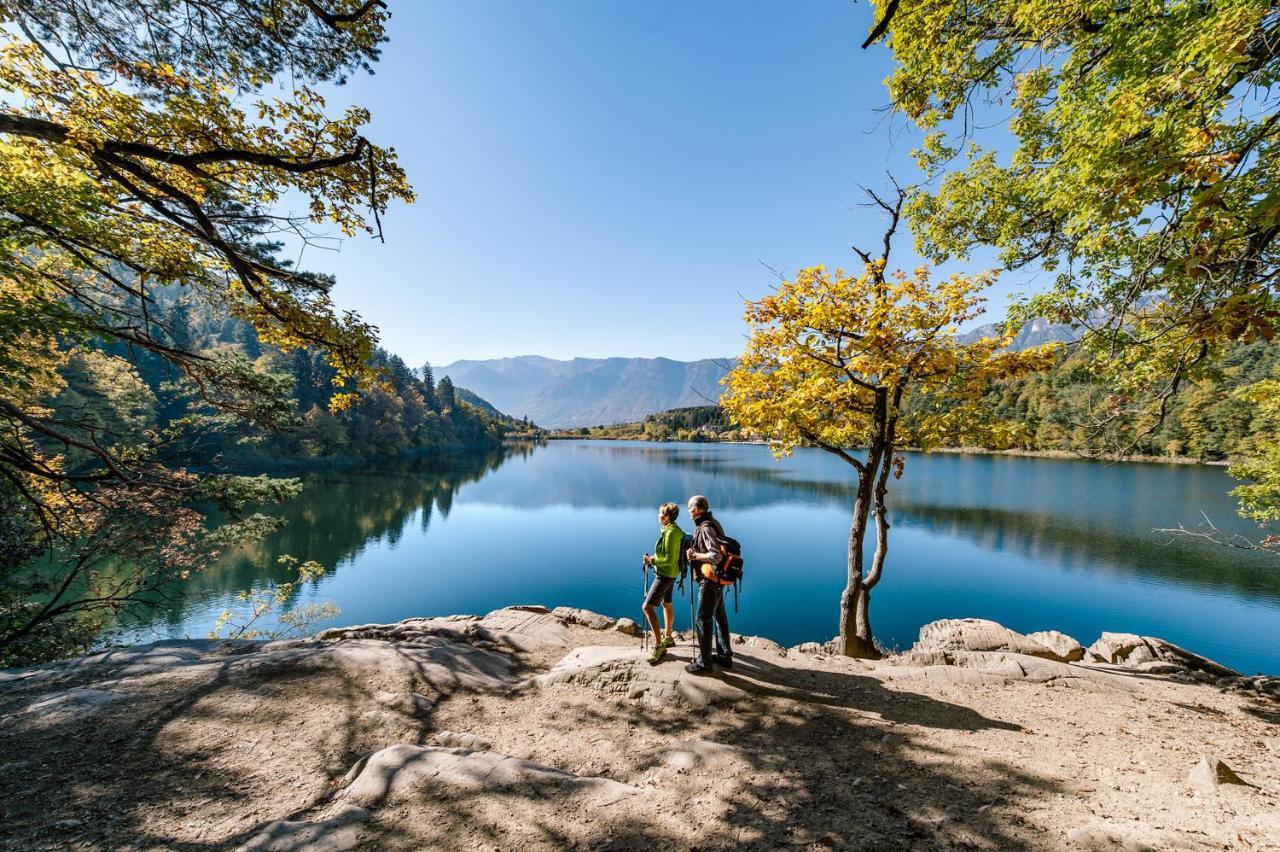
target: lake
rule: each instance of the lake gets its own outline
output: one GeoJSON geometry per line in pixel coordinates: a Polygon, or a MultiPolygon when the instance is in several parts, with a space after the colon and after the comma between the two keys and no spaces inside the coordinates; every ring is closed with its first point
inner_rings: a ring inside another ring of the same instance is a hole
{"type": "MultiPolygon", "coordinates": [[[[748,566],[738,613],[729,612],[734,631],[768,636],[786,645],[829,638],[836,633],[853,487],[852,470],[819,450],[801,450],[781,462],[757,445],[569,441],[517,447],[489,456],[398,464],[377,470],[316,473],[305,478],[304,492],[283,509],[289,525],[261,544],[238,550],[173,593],[165,606],[128,622],[128,640],[207,635],[219,611],[236,606],[235,593],[286,578],[275,563],[280,552],[325,564],[326,576],[299,592],[294,604],[330,600],[342,609],[335,624],[393,621],[413,616],[481,612],[516,603],[576,606],[640,620],[641,554],[654,547],[657,505],[704,493],[729,534],[741,540],[748,566]]],[[[1202,523],[1202,511],[1223,529],[1252,535],[1257,530],[1236,516],[1232,480],[1222,468],[953,454],[908,455],[904,476],[890,488],[891,546],[883,580],[872,598],[871,617],[876,636],[885,647],[908,648],[922,624],[941,618],[971,616],[994,619],[1018,631],[1058,629],[1089,645],[1103,629],[1158,636],[1248,673],[1280,673],[1280,559],[1171,537],[1155,529],[1202,523]]],[[[689,624],[688,601],[676,597],[678,627],[689,624]]],[[[684,508],[679,523],[690,530],[684,508]]]]}

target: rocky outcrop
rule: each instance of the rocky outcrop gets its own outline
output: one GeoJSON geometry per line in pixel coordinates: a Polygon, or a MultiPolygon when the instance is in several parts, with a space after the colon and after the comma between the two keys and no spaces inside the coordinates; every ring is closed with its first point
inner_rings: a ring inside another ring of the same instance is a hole
{"type": "Polygon", "coordinates": [[[635,637],[639,637],[643,635],[644,630],[632,619],[623,617],[618,619],[612,626],[614,630],[628,636],[635,637]]]}
{"type": "Polygon", "coordinates": [[[1006,652],[948,651],[911,651],[887,661],[896,676],[928,679],[970,685],[987,685],[1020,681],[1094,691],[1138,692],[1141,686],[1118,674],[1044,658],[1006,652]]]}
{"type": "Polygon", "coordinates": [[[1209,659],[1190,652],[1162,639],[1129,633],[1104,632],[1099,639],[1088,648],[1086,654],[1088,660],[1133,668],[1145,667],[1148,672],[1169,671],[1168,666],[1192,672],[1202,672],[1215,678],[1239,677],[1240,673],[1209,659]]]}
{"type": "Polygon", "coordinates": [[[967,618],[963,619],[946,619],[932,622],[920,628],[919,637],[912,651],[944,651],[1007,652],[1067,662],[1067,658],[1049,647],[1024,635],[1011,630],[996,622],[984,619],[967,618]]]}
{"type": "MultiPolygon", "coordinates": [[[[586,612],[529,605],[473,616],[416,619],[327,630],[322,640],[165,642],[0,674],[0,784],[7,816],[0,824],[0,849],[136,847],[300,852],[390,848],[592,849],[597,848],[886,848],[907,837],[912,848],[1232,848],[1265,848],[1280,826],[1269,800],[1280,781],[1271,678],[1221,677],[1173,663],[1166,643],[1113,641],[1116,662],[1067,662],[1013,651],[924,647],[877,662],[846,660],[818,642],[795,654],[764,638],[733,636],[736,664],[709,677],[684,672],[692,651],[685,643],[652,667],[624,623],[586,612]]],[[[1035,634],[1019,638],[1070,657],[1069,636],[1035,634]]],[[[961,625],[958,645],[994,635],[961,625]]]]}
{"type": "Polygon", "coordinates": [[[566,607],[556,607],[551,614],[561,619],[568,624],[575,624],[598,630],[607,630],[614,626],[615,619],[588,610],[566,607]]]}
{"type": "Polygon", "coordinates": [[[496,791],[524,785],[536,785],[546,793],[556,790],[589,793],[594,804],[605,805],[637,792],[635,788],[609,779],[581,776],[521,758],[490,751],[473,751],[462,748],[445,748],[400,744],[378,751],[353,767],[348,786],[337,795],[341,801],[367,808],[377,807],[397,799],[447,795],[461,791],[496,791]]]}
{"type": "Polygon", "coordinates": [[[262,827],[250,840],[237,848],[235,852],[344,852],[360,848],[360,824],[368,821],[371,815],[368,810],[352,805],[343,805],[327,818],[305,821],[275,820],[262,827]]]}
{"type": "Polygon", "coordinates": [[[1057,631],[1049,630],[1027,634],[1027,638],[1032,641],[1037,642],[1053,651],[1058,659],[1064,662],[1074,662],[1083,659],[1085,655],[1085,649],[1079,642],[1072,637],[1057,631]]]}
{"type": "Polygon", "coordinates": [[[748,693],[722,679],[687,673],[682,660],[672,660],[666,664],[653,666],[646,662],[641,651],[633,647],[601,646],[576,648],[553,666],[547,673],[536,678],[539,688],[570,684],[641,701],[651,706],[678,704],[701,709],[711,704],[731,703],[744,699],[748,693]]]}

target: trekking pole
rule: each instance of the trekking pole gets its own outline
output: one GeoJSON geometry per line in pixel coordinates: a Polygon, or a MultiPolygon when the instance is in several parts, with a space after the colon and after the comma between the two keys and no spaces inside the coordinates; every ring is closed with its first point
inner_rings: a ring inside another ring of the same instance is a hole
{"type": "MultiPolygon", "coordinates": [[[[644,605],[648,592],[648,587],[647,574],[649,565],[647,559],[642,558],[642,609],[644,609],[644,605]]],[[[646,611],[646,623],[642,629],[642,651],[647,650],[647,645],[649,630],[648,620],[646,611]]]]}
{"type": "Polygon", "coordinates": [[[700,587],[698,583],[694,582],[691,575],[690,597],[690,625],[691,641],[694,648],[698,648],[697,631],[695,619],[695,603],[694,599],[695,593],[700,587]]]}

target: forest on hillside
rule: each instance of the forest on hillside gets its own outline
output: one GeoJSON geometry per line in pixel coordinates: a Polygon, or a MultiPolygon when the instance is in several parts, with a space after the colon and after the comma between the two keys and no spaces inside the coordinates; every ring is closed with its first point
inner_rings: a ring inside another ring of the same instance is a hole
{"type": "MultiPolygon", "coordinates": [[[[376,347],[368,364],[379,378],[344,409],[332,411],[329,402],[338,389],[337,372],[324,352],[310,346],[286,350],[262,342],[252,324],[231,316],[217,316],[188,297],[180,285],[153,290],[149,312],[155,336],[177,348],[204,353],[269,377],[286,407],[276,429],[256,429],[244,421],[203,421],[199,439],[183,447],[189,463],[197,465],[227,464],[248,469],[289,463],[328,462],[394,457],[409,452],[453,452],[496,447],[517,421],[468,401],[467,391],[455,388],[447,376],[436,384],[429,364],[415,372],[398,356],[376,347]]],[[[137,439],[147,432],[174,430],[206,413],[207,403],[164,357],[115,341],[75,346],[59,372],[66,384],[46,400],[57,416],[76,419],[108,445],[137,439]]]]}

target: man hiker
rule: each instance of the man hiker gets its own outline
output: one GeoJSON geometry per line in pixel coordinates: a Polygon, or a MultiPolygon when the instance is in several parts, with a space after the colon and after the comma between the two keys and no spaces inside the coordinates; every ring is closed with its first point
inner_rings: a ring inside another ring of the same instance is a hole
{"type": "Polygon", "coordinates": [[[672,631],[674,618],[673,599],[673,587],[681,570],[682,550],[685,534],[676,521],[678,514],[678,504],[667,502],[659,508],[660,535],[655,546],[655,554],[644,554],[644,564],[655,568],[655,580],[647,592],[643,602],[643,613],[655,640],[654,649],[647,661],[651,664],[657,664],[674,642],[672,631]],[[660,634],[656,611],[659,602],[662,606],[664,630],[660,634]]]}
{"type": "Polygon", "coordinates": [[[713,671],[713,662],[725,667],[732,667],[732,650],[727,616],[723,603],[723,587],[715,578],[715,567],[725,558],[719,544],[725,536],[722,526],[712,515],[707,498],[696,494],[688,500],[688,508],[692,519],[696,525],[692,543],[687,552],[687,559],[694,566],[693,577],[700,585],[696,624],[699,654],[685,669],[692,673],[709,673],[713,671]],[[720,634],[715,636],[718,654],[712,655],[712,635],[717,628],[720,634]]]}

